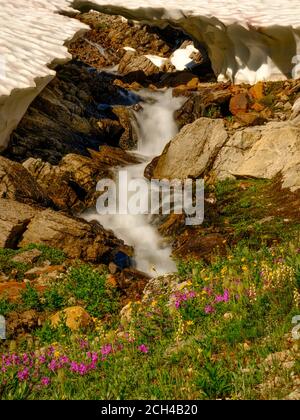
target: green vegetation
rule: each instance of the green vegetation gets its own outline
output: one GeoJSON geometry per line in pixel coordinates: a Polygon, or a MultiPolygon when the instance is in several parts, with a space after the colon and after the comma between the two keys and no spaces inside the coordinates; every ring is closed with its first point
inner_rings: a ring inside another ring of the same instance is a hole
{"type": "MultiPolygon", "coordinates": [[[[67,260],[60,251],[33,245],[29,249],[38,248],[42,253],[37,263],[64,264],[64,272],[50,281],[44,289],[34,288],[34,281],[27,284],[19,301],[12,302],[0,297],[0,313],[9,318],[12,311],[21,315],[24,310],[33,309],[44,322],[32,329],[23,336],[8,336],[7,342],[0,343],[2,355],[0,398],[9,399],[276,399],[285,398],[296,390],[300,379],[299,348],[292,336],[293,317],[300,314],[300,250],[298,213],[290,195],[279,196],[272,182],[260,180],[223,181],[209,187],[216,195],[218,207],[207,210],[207,219],[200,234],[204,234],[207,227],[215,229],[227,238],[227,255],[213,255],[210,260],[188,260],[178,262],[178,273],[161,282],[158,278],[142,301],[131,301],[124,308],[124,297],[114,282],[110,282],[107,269],[67,260]],[[91,317],[92,323],[84,329],[69,330],[63,317],[55,329],[50,321],[51,315],[65,308],[78,305],[85,309],[91,317]]],[[[2,250],[0,254],[1,270],[7,273],[15,269],[20,280],[28,267],[16,267],[10,259],[22,251],[2,250]]]]}
{"type": "MultiPolygon", "coordinates": [[[[177,275],[172,276],[169,287],[159,286],[145,302],[130,302],[120,319],[117,295],[105,283],[106,275],[86,265],[77,264],[69,269],[66,276],[53,284],[42,297],[29,286],[23,294],[23,305],[43,311],[66,307],[71,298],[83,305],[93,317],[93,324],[88,330],[73,332],[62,323],[55,330],[47,321],[33,332],[34,342],[30,347],[26,340],[19,344],[19,356],[4,350],[2,383],[0,387],[2,399],[26,398],[30,399],[45,398],[71,399],[75,398],[110,399],[143,398],[166,399],[205,399],[284,398],[292,391],[291,367],[284,368],[281,363],[274,363],[267,369],[266,360],[269,355],[281,351],[289,352],[294,361],[293,370],[299,375],[299,353],[293,351],[291,342],[292,318],[300,312],[299,276],[300,256],[297,242],[288,242],[283,245],[262,248],[257,252],[244,245],[237,246],[225,257],[218,257],[210,264],[199,261],[180,262],[177,275]],[[275,377],[279,386],[271,386],[275,377]],[[34,370],[31,366],[30,360],[34,360],[34,370]]],[[[7,313],[10,304],[1,300],[1,306],[7,313]]]]}

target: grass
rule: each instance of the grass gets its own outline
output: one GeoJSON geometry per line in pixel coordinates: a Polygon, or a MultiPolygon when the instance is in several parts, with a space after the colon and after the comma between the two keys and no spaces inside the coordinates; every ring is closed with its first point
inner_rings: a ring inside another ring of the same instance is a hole
{"type": "Polygon", "coordinates": [[[41,254],[36,263],[37,264],[41,264],[46,261],[48,261],[53,265],[59,265],[63,263],[66,259],[65,254],[60,250],[45,246],[45,245],[33,244],[18,250],[6,249],[0,248],[0,269],[4,274],[9,275],[13,275],[18,280],[22,280],[24,276],[27,271],[34,267],[34,264],[16,262],[12,258],[26,251],[34,249],[40,250],[41,254]]]}

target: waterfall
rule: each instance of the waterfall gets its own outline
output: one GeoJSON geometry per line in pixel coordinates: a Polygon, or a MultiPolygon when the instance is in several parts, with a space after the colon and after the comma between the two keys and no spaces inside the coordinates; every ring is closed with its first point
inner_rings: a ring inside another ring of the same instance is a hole
{"type": "MultiPolygon", "coordinates": [[[[154,226],[151,223],[151,215],[134,215],[130,214],[122,215],[118,214],[112,215],[99,215],[95,209],[86,212],[83,216],[87,221],[96,220],[102,224],[105,229],[110,229],[114,231],[115,235],[129,245],[133,246],[135,251],[135,256],[136,268],[151,275],[160,275],[168,272],[172,272],[176,271],[176,266],[174,262],[171,258],[171,247],[164,245],[161,237],[154,226]]],[[[174,112],[179,109],[183,102],[183,98],[173,98],[171,89],[157,92],[143,91],[140,94],[144,101],[142,110],[135,113],[137,123],[138,141],[138,148],[135,152],[142,156],[143,163],[126,167],[128,179],[141,179],[144,175],[144,169],[153,158],[161,154],[166,144],[177,134],[178,130],[174,117],[174,112]]]]}

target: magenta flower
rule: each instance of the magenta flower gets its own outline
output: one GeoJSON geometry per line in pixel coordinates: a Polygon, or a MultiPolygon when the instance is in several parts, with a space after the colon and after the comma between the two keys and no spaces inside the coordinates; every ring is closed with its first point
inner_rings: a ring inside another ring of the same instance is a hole
{"type": "Polygon", "coordinates": [[[213,312],[214,310],[213,306],[211,305],[207,305],[204,310],[205,314],[209,314],[213,312]]]}
{"type": "Polygon", "coordinates": [[[228,289],[227,288],[224,292],[223,299],[224,302],[228,302],[230,298],[230,297],[228,289]]]}
{"type": "Polygon", "coordinates": [[[102,356],[106,356],[110,354],[112,351],[112,346],[110,344],[106,344],[108,345],[104,345],[101,349],[101,352],[102,356]]]}
{"type": "Polygon", "coordinates": [[[53,371],[53,372],[57,370],[59,367],[55,359],[52,359],[50,363],[48,365],[49,370],[53,371]]]}
{"type": "Polygon", "coordinates": [[[138,347],[139,351],[143,353],[147,354],[149,351],[148,347],[144,344],[143,344],[139,346],[138,347]]]}
{"type": "Polygon", "coordinates": [[[81,339],[79,341],[79,345],[81,349],[84,349],[89,347],[89,345],[88,341],[81,339]]]}
{"type": "Polygon", "coordinates": [[[49,386],[51,382],[50,378],[48,377],[42,377],[41,380],[41,385],[45,387],[49,386]]]}
{"type": "Polygon", "coordinates": [[[28,368],[24,368],[24,369],[18,372],[17,376],[19,380],[20,381],[24,381],[28,379],[29,377],[29,370],[28,368]]]}

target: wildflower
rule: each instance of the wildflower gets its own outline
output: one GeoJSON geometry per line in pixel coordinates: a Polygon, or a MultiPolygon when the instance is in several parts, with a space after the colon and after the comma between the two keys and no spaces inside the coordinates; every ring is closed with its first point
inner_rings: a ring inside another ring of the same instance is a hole
{"type": "Polygon", "coordinates": [[[215,303],[218,303],[223,302],[224,298],[223,300],[223,295],[216,295],[215,299],[215,303]]]}
{"type": "Polygon", "coordinates": [[[58,365],[56,360],[54,359],[52,359],[50,363],[48,365],[49,370],[53,371],[53,372],[58,369],[58,365]]]}
{"type": "Polygon", "coordinates": [[[17,376],[19,380],[20,381],[24,381],[28,379],[29,377],[29,370],[28,368],[24,368],[24,369],[18,372],[17,376]]]}
{"type": "Polygon", "coordinates": [[[87,340],[81,339],[80,338],[79,343],[80,349],[84,349],[90,346],[89,345],[89,344],[87,340]]]}
{"type": "Polygon", "coordinates": [[[139,346],[138,347],[139,351],[146,354],[147,352],[148,354],[149,350],[147,346],[143,344],[139,346]]]}
{"type": "Polygon", "coordinates": [[[54,354],[54,358],[58,359],[60,356],[60,352],[59,351],[55,351],[54,354]]]}
{"type": "Polygon", "coordinates": [[[185,323],[189,326],[190,326],[194,324],[194,321],[190,320],[189,320],[185,323]]]}
{"type": "Polygon", "coordinates": [[[49,377],[42,377],[41,380],[41,385],[45,387],[49,386],[51,381],[49,377]]]}
{"type": "Polygon", "coordinates": [[[224,302],[228,302],[229,300],[229,292],[227,288],[224,292],[223,296],[223,300],[224,302]]]}
{"type": "Polygon", "coordinates": [[[102,356],[106,356],[110,354],[112,350],[112,346],[110,344],[106,344],[108,345],[104,345],[101,349],[101,352],[102,356]]]}
{"type": "Polygon", "coordinates": [[[45,355],[40,355],[42,356],[39,356],[38,360],[40,364],[44,364],[46,362],[46,358],[45,355]]]}
{"type": "Polygon", "coordinates": [[[294,302],[296,307],[299,308],[300,306],[300,294],[298,290],[296,289],[294,289],[293,296],[294,302]]]}
{"type": "Polygon", "coordinates": [[[214,310],[214,309],[212,305],[207,305],[204,310],[205,314],[209,314],[215,311],[214,310]]]}
{"type": "Polygon", "coordinates": [[[243,271],[246,272],[248,271],[248,267],[245,265],[243,265],[242,268],[243,271]]]}

